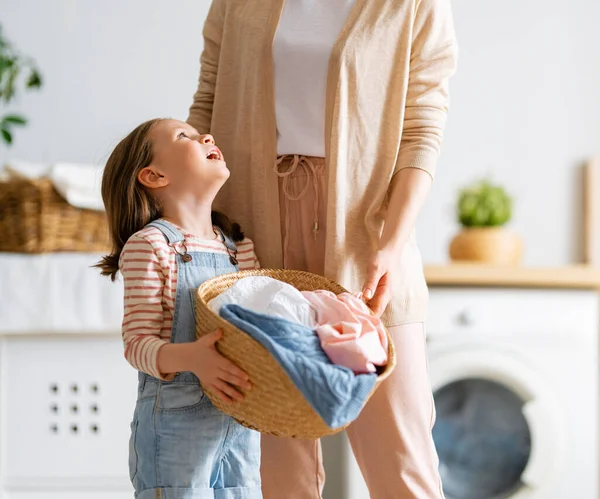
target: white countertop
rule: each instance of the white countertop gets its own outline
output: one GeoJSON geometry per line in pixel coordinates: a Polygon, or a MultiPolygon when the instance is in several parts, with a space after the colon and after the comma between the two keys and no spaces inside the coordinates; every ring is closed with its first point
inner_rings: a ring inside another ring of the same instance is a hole
{"type": "MultiPolygon", "coordinates": [[[[101,276],[98,269],[91,267],[100,260],[101,254],[81,253],[51,253],[39,255],[0,253],[0,335],[15,334],[120,334],[123,308],[123,285],[119,279],[114,283],[108,278],[101,276]]],[[[572,267],[560,269],[499,268],[482,265],[454,264],[450,266],[426,266],[425,271],[429,286],[460,285],[483,285],[541,287],[563,287],[600,289],[600,270],[587,267],[572,267]]]]}
{"type": "Polygon", "coordinates": [[[111,282],[109,278],[101,276],[98,269],[90,267],[100,260],[100,254],[80,253],[54,253],[35,255],[0,253],[0,335],[13,334],[57,334],[120,334],[123,305],[123,285],[121,281],[111,282]]]}

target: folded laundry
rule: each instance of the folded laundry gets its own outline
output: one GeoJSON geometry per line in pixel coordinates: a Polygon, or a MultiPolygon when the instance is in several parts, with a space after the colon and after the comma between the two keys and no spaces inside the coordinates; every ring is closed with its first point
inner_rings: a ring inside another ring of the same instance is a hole
{"type": "Polygon", "coordinates": [[[20,160],[11,160],[4,167],[1,173],[1,178],[6,181],[12,179],[23,179],[34,180],[46,178],[50,179],[58,193],[70,204],[75,207],[100,211],[104,210],[101,194],[101,181],[103,166],[60,162],[53,164],[38,163],[20,160]]]}
{"type": "Polygon", "coordinates": [[[348,367],[357,373],[376,372],[376,366],[384,366],[387,362],[388,340],[386,331],[380,319],[374,315],[361,299],[349,293],[343,293],[337,296],[331,292],[322,290],[311,292],[302,292],[303,296],[314,306],[317,312],[317,322],[316,331],[320,339],[322,348],[333,363],[348,367]]]}
{"type": "Polygon", "coordinates": [[[3,173],[6,178],[12,178],[29,179],[31,180],[40,178],[48,175],[50,168],[50,164],[34,162],[23,160],[19,160],[13,159],[3,166],[3,173]]]}
{"type": "Polygon", "coordinates": [[[328,291],[301,292],[289,284],[264,276],[242,278],[228,289],[210,301],[207,305],[217,314],[224,305],[235,304],[258,313],[286,319],[316,330],[323,350],[333,363],[350,368],[356,373],[376,372],[378,366],[384,366],[387,361],[388,338],[384,327],[379,318],[373,315],[365,303],[359,298],[349,293],[342,293],[338,295],[328,291]]]}
{"type": "Polygon", "coordinates": [[[55,188],[68,203],[76,207],[100,211],[104,211],[104,206],[101,195],[101,180],[103,167],[84,164],[64,163],[57,163],[52,166],[49,176],[53,183],[55,188]]]}
{"type": "Polygon", "coordinates": [[[312,329],[316,324],[316,310],[302,295],[295,287],[281,281],[265,276],[256,276],[254,277],[247,277],[239,280],[225,291],[208,302],[209,309],[218,314],[221,307],[227,304],[236,304],[253,311],[264,314],[284,318],[299,323],[312,329]]]}
{"type": "Polygon", "coordinates": [[[279,363],[295,385],[313,408],[330,428],[341,428],[356,419],[375,385],[377,377],[374,373],[356,375],[348,368],[332,364],[321,348],[319,340],[314,331],[300,324],[280,318],[257,313],[234,304],[227,304],[220,308],[220,315],[226,320],[249,335],[264,346],[279,363]]]}

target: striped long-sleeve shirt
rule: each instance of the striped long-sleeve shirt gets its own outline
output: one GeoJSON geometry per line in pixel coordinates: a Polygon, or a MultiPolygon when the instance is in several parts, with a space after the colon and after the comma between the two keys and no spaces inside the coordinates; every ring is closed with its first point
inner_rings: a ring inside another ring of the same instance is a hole
{"type": "MultiPolygon", "coordinates": [[[[134,234],[126,243],[121,254],[119,267],[124,280],[124,315],[122,331],[126,359],[136,369],[162,379],[167,379],[158,371],[158,352],[161,347],[170,341],[177,285],[177,273],[176,254],[173,248],[169,246],[163,235],[157,228],[148,227],[134,234]]],[[[227,254],[225,245],[219,240],[201,240],[182,230],[185,236],[185,241],[188,252],[207,252],[227,254]]],[[[254,269],[259,267],[252,240],[246,239],[237,244],[238,250],[237,257],[240,270],[254,269]]]]}

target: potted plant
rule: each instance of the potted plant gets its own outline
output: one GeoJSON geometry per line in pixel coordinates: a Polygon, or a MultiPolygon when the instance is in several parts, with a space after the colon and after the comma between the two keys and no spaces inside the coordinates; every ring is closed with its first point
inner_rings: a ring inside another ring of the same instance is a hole
{"type": "Polygon", "coordinates": [[[457,204],[457,217],[462,229],[451,241],[449,252],[452,260],[473,261],[494,264],[518,264],[522,255],[522,244],[519,236],[504,227],[512,217],[512,199],[502,186],[492,184],[489,180],[482,180],[468,186],[460,191],[457,204]]]}
{"type": "MultiPolygon", "coordinates": [[[[0,102],[3,102],[6,107],[13,99],[19,86],[23,86],[27,89],[39,88],[42,84],[41,76],[33,60],[18,52],[8,40],[3,36],[1,24],[0,27],[0,102]]],[[[7,145],[11,144],[13,140],[14,127],[26,125],[27,119],[18,114],[8,113],[0,113],[0,140],[7,145]]]]}

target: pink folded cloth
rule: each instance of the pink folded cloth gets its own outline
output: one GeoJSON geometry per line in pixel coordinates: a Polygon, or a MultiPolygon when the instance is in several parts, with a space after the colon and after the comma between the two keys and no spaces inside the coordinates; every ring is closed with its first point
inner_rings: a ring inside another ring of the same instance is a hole
{"type": "Polygon", "coordinates": [[[328,291],[320,290],[312,292],[302,292],[303,296],[317,309],[317,321],[316,332],[320,339],[321,345],[327,356],[333,363],[350,368],[356,373],[376,372],[376,366],[384,366],[387,362],[388,338],[381,320],[373,315],[365,303],[359,298],[349,293],[344,293],[337,295],[328,291]]]}

